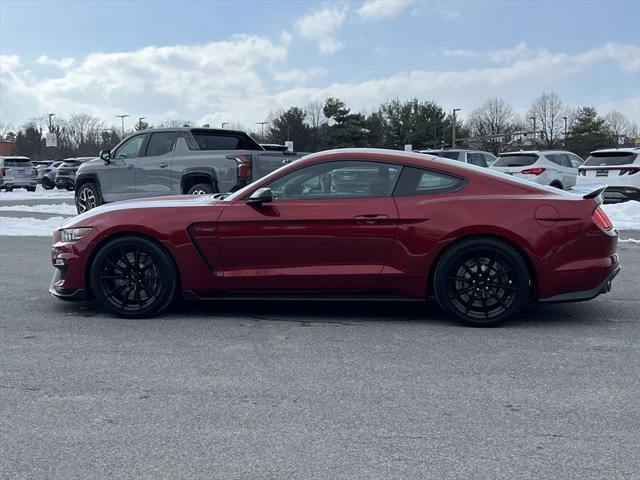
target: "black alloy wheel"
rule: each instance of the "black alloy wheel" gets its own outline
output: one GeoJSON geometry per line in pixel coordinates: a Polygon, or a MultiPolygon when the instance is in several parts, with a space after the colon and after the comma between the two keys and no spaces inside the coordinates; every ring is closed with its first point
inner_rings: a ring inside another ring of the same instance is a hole
{"type": "Polygon", "coordinates": [[[94,208],[102,204],[98,190],[94,183],[84,183],[80,189],[76,191],[75,198],[77,212],[81,214],[94,208]]]}
{"type": "Polygon", "coordinates": [[[96,256],[91,267],[91,286],[96,299],[100,305],[119,316],[127,318],[149,317],[160,313],[170,304],[175,295],[177,287],[176,269],[170,256],[161,246],[146,238],[134,236],[116,238],[103,247],[96,256]]]}
{"type": "Polygon", "coordinates": [[[521,256],[513,247],[499,240],[483,237],[464,241],[456,245],[446,252],[438,263],[434,279],[434,285],[438,301],[445,311],[453,315],[467,325],[476,326],[495,326],[505,321],[522,308],[528,298],[530,280],[527,267],[521,256]]]}

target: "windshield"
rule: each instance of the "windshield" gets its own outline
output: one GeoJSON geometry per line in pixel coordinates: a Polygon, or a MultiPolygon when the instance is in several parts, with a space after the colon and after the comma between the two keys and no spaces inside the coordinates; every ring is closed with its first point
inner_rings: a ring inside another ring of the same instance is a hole
{"type": "Polygon", "coordinates": [[[629,152],[597,152],[590,155],[584,163],[585,166],[605,166],[628,165],[633,163],[637,159],[637,154],[629,152]]]}
{"type": "Polygon", "coordinates": [[[502,155],[491,165],[494,167],[516,167],[529,166],[536,162],[539,157],[535,154],[509,154],[507,155],[502,155]]]}

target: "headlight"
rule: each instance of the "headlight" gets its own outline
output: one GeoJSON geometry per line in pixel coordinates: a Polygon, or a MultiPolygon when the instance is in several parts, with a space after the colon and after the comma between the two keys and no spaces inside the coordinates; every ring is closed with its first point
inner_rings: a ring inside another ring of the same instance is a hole
{"type": "Polygon", "coordinates": [[[91,231],[93,227],[79,227],[81,228],[76,228],[62,229],[62,240],[65,242],[73,242],[77,241],[86,235],[91,231]]]}

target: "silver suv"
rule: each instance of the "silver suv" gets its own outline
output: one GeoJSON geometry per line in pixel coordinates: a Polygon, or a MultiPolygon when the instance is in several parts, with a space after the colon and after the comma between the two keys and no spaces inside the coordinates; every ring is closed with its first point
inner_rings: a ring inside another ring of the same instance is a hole
{"type": "Polygon", "coordinates": [[[578,173],[578,168],[584,161],[581,157],[571,152],[559,150],[537,150],[535,151],[524,151],[501,153],[497,159],[490,168],[494,170],[543,185],[547,185],[562,189],[566,189],[575,185],[578,173]]]}
{"type": "Polygon", "coordinates": [[[38,175],[37,171],[29,157],[19,156],[0,156],[0,174],[2,177],[2,186],[6,191],[10,191],[16,188],[24,188],[30,191],[35,191],[38,183],[38,175]]]}
{"type": "Polygon", "coordinates": [[[434,150],[418,150],[419,153],[434,155],[442,158],[446,158],[482,167],[489,167],[496,160],[495,156],[487,152],[475,150],[455,149],[436,149],[434,150]]]}

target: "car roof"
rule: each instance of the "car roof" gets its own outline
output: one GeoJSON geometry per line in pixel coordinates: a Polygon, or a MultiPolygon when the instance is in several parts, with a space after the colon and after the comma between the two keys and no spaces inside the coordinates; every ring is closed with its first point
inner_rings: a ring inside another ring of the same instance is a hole
{"type": "Polygon", "coordinates": [[[591,152],[590,154],[604,152],[615,152],[636,153],[640,153],[640,147],[624,147],[620,148],[609,148],[596,150],[591,152]]]}
{"type": "Polygon", "coordinates": [[[4,159],[21,160],[31,160],[31,158],[26,156],[0,156],[0,159],[4,159]]]}
{"type": "Polygon", "coordinates": [[[525,155],[542,154],[565,153],[569,153],[575,155],[577,155],[571,151],[563,150],[542,149],[540,150],[521,150],[517,151],[503,152],[499,154],[500,156],[505,155],[509,155],[520,154],[525,155]]]}
{"type": "Polygon", "coordinates": [[[193,131],[202,132],[212,133],[229,134],[239,134],[246,135],[246,132],[238,130],[226,129],[219,129],[207,127],[161,127],[159,128],[154,128],[146,129],[134,132],[130,135],[145,133],[170,132],[195,132],[193,131]]]}

